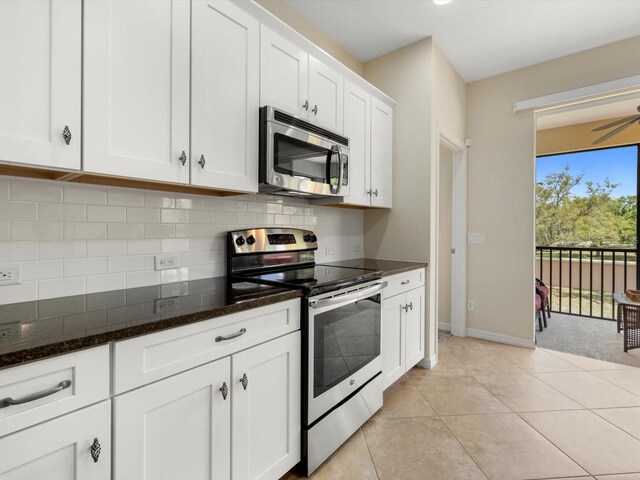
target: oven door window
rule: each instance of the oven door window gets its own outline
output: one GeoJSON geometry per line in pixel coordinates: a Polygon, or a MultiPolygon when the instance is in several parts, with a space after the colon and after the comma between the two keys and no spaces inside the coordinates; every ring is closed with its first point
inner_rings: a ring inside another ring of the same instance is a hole
{"type": "Polygon", "coordinates": [[[313,365],[313,398],[317,397],[349,377],[380,355],[380,295],[376,295],[323,313],[314,315],[313,320],[314,338],[313,365]]]}
{"type": "Polygon", "coordinates": [[[332,150],[301,141],[297,139],[277,133],[274,136],[274,170],[280,174],[302,178],[318,183],[336,185],[338,180],[339,168],[337,157],[332,150]]]}

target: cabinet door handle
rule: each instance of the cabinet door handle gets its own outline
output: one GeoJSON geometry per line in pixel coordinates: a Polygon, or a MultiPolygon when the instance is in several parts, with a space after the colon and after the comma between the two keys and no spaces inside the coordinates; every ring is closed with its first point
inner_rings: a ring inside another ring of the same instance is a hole
{"type": "Polygon", "coordinates": [[[373,191],[373,196],[374,194],[377,198],[378,194],[378,190],[377,189],[373,191]]]}
{"type": "Polygon", "coordinates": [[[8,407],[14,405],[18,405],[26,403],[40,399],[54,394],[68,388],[72,385],[72,380],[64,380],[55,387],[42,391],[31,394],[15,400],[13,398],[9,397],[0,400],[0,408],[8,407]]]}
{"type": "Polygon", "coordinates": [[[246,390],[248,385],[248,378],[246,374],[246,372],[240,380],[240,381],[242,385],[244,390],[246,390]]]}
{"type": "Polygon", "coordinates": [[[62,133],[63,138],[67,146],[68,144],[69,146],[72,136],[71,131],[67,125],[65,125],[65,126],[62,133]]]}
{"type": "Polygon", "coordinates": [[[94,438],[94,440],[91,446],[90,451],[92,457],[94,461],[94,464],[98,462],[101,451],[101,446],[99,441],[98,438],[94,438]]]}
{"type": "Polygon", "coordinates": [[[223,382],[223,384],[221,388],[218,390],[222,393],[223,399],[224,400],[226,400],[227,396],[228,396],[229,390],[227,385],[226,382],[223,382]]]}
{"type": "Polygon", "coordinates": [[[246,333],[246,328],[242,328],[237,332],[233,334],[226,336],[217,336],[215,339],[216,342],[219,342],[236,338],[246,333]]]}
{"type": "Polygon", "coordinates": [[[304,102],[303,107],[306,111],[308,111],[309,105],[308,100],[305,100],[305,104],[304,102]]]}
{"type": "Polygon", "coordinates": [[[371,196],[372,194],[372,190],[369,190],[365,193],[367,193],[367,195],[371,196]]]}
{"type": "Polygon", "coordinates": [[[404,280],[406,281],[402,281],[401,284],[402,285],[406,285],[410,283],[410,280],[404,280]]]}
{"type": "Polygon", "coordinates": [[[312,111],[316,116],[318,112],[318,108],[317,105],[314,105],[314,109],[313,107],[312,111]]]}
{"type": "Polygon", "coordinates": [[[203,169],[204,169],[206,162],[204,155],[201,155],[201,157],[198,163],[201,167],[203,169]]]}
{"type": "Polygon", "coordinates": [[[411,301],[409,305],[408,304],[409,309],[413,310],[413,305],[411,301]]]}
{"type": "Polygon", "coordinates": [[[179,158],[179,160],[183,166],[186,164],[187,159],[185,151],[183,150],[179,158]]]}

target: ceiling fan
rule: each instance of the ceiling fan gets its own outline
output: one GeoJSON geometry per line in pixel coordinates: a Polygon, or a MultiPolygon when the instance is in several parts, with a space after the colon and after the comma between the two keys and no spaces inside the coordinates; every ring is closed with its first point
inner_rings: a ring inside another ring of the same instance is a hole
{"type": "Polygon", "coordinates": [[[621,125],[599,138],[595,140],[592,144],[597,144],[601,143],[619,133],[629,127],[635,123],[639,123],[637,124],[640,125],[640,105],[638,105],[637,109],[639,113],[638,114],[603,125],[592,130],[593,132],[605,130],[615,126],[621,125]]]}

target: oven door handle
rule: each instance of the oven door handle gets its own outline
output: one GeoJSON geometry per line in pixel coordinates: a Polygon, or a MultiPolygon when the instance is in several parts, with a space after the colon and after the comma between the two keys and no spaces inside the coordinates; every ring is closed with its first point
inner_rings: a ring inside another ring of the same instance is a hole
{"type": "Polygon", "coordinates": [[[388,286],[388,282],[384,281],[385,282],[378,283],[370,287],[351,293],[339,295],[323,299],[309,301],[309,306],[312,308],[317,309],[345,302],[346,301],[363,299],[371,296],[381,291],[388,286]]]}

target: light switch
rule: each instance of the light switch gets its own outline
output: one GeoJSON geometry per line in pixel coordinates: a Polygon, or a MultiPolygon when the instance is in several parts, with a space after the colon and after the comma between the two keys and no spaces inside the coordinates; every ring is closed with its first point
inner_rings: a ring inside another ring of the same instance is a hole
{"type": "Polygon", "coordinates": [[[468,233],[468,244],[471,245],[479,245],[484,244],[484,233],[468,233]]]}

